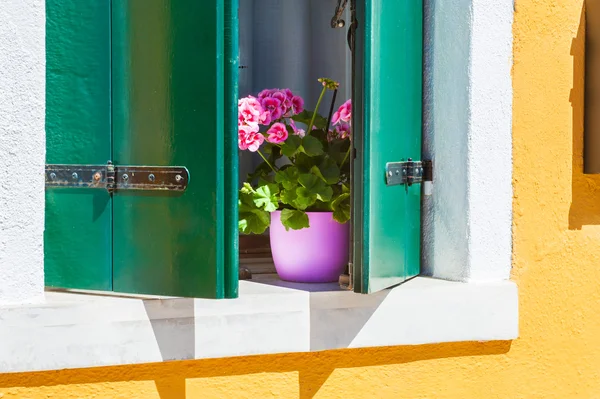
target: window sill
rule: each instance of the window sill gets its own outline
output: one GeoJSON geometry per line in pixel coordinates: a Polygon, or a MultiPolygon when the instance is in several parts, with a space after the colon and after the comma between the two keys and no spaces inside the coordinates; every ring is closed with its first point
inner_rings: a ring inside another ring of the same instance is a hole
{"type": "Polygon", "coordinates": [[[240,281],[240,298],[233,300],[212,300],[179,298],[137,297],[59,292],[47,292],[44,304],[0,307],[0,373],[131,364],[183,359],[195,359],[380,346],[407,345],[463,341],[511,340],[518,336],[518,302],[516,285],[509,281],[494,283],[461,283],[418,277],[400,286],[373,295],[361,295],[346,291],[323,291],[312,285],[303,290],[255,281],[240,281]]]}

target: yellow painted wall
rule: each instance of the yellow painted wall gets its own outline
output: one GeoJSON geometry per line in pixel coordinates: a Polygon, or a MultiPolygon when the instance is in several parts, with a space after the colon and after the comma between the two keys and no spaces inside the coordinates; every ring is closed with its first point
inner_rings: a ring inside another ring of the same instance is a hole
{"type": "Polygon", "coordinates": [[[582,0],[518,0],[515,18],[514,93],[514,261],[513,278],[520,287],[520,338],[513,342],[467,343],[336,351],[322,353],[267,356],[38,373],[0,375],[0,398],[111,398],[177,399],[192,398],[370,398],[396,398],[467,399],[600,398],[600,237],[600,179],[582,176],[583,60],[582,0]]]}

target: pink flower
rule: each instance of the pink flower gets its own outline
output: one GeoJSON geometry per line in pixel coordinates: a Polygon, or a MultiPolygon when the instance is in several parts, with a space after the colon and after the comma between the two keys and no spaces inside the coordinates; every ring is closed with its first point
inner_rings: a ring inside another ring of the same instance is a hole
{"type": "Polygon", "coordinates": [[[349,122],[351,121],[352,113],[352,107],[351,100],[347,100],[340,108],[340,119],[345,122],[349,122]]]}
{"type": "Polygon", "coordinates": [[[255,129],[254,127],[247,125],[243,125],[238,128],[238,145],[241,150],[248,150],[252,152],[256,152],[260,147],[263,143],[265,138],[262,134],[258,132],[258,127],[255,129]]]}
{"type": "Polygon", "coordinates": [[[259,119],[259,123],[263,125],[269,125],[271,122],[271,114],[269,111],[265,111],[260,115],[259,119]]]}
{"type": "Polygon", "coordinates": [[[335,132],[338,138],[343,139],[349,138],[350,136],[351,128],[349,124],[345,123],[341,123],[335,127],[335,132]]]}
{"type": "Polygon", "coordinates": [[[351,123],[352,109],[351,100],[348,100],[338,108],[338,110],[333,114],[331,123],[336,126],[340,121],[344,122],[351,123]]]}
{"type": "Polygon", "coordinates": [[[265,89],[258,94],[258,99],[262,101],[264,99],[271,96],[271,94],[276,90],[272,89],[265,89]]]}
{"type": "Polygon", "coordinates": [[[294,95],[290,89],[288,88],[281,90],[286,94],[287,98],[291,101],[293,99],[294,95]]]}
{"type": "Polygon", "coordinates": [[[282,91],[275,91],[271,96],[272,98],[276,98],[277,99],[281,102],[281,106],[282,114],[285,114],[290,107],[291,109],[291,103],[290,99],[288,99],[287,95],[282,91]]]}
{"type": "Polygon", "coordinates": [[[291,100],[292,109],[294,114],[296,115],[304,111],[304,100],[299,96],[294,96],[291,100]]]}
{"type": "Polygon", "coordinates": [[[299,136],[302,138],[304,137],[306,132],[304,131],[306,130],[297,128],[296,124],[295,124],[294,120],[290,119],[289,122],[289,124],[292,128],[294,132],[294,134],[299,136]]]}
{"type": "Polygon", "coordinates": [[[281,101],[275,98],[269,97],[263,99],[262,102],[263,109],[270,112],[271,120],[276,120],[281,118],[283,114],[281,108],[281,101]]]}
{"type": "Polygon", "coordinates": [[[249,125],[254,125],[258,126],[259,120],[262,113],[264,112],[260,103],[257,99],[249,95],[248,97],[240,99],[238,102],[238,125],[245,123],[249,125]]]}
{"type": "Polygon", "coordinates": [[[279,144],[283,142],[288,138],[288,134],[286,126],[282,123],[274,123],[271,127],[267,132],[268,135],[267,140],[269,143],[279,144]]]}

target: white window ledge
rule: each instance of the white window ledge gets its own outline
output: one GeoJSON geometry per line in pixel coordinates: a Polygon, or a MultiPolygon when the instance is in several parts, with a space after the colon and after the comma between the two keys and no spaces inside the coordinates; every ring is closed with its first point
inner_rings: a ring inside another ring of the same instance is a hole
{"type": "Polygon", "coordinates": [[[418,277],[398,287],[371,295],[361,295],[346,291],[323,291],[322,286],[309,286],[303,290],[297,285],[283,283],[240,281],[240,298],[233,300],[211,300],[178,298],[132,297],[64,292],[47,292],[44,304],[0,307],[0,373],[116,365],[166,361],[180,359],[194,359],[379,346],[406,345],[464,341],[511,340],[518,336],[518,302],[516,285],[509,281],[493,283],[461,283],[418,277]]]}

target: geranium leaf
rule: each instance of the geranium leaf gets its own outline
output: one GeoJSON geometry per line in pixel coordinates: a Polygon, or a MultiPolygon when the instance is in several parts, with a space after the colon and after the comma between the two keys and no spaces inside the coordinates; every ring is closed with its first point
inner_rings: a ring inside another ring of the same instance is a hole
{"type": "Polygon", "coordinates": [[[265,211],[270,212],[277,210],[278,206],[278,199],[277,194],[279,193],[279,189],[278,185],[274,184],[267,184],[259,187],[255,190],[253,194],[253,198],[254,202],[258,208],[263,208],[265,211]]]}
{"type": "Polygon", "coordinates": [[[319,157],[311,157],[307,155],[304,153],[298,153],[296,156],[295,161],[295,165],[298,167],[299,171],[305,172],[309,172],[312,167],[317,165],[320,161],[319,157]]]}
{"type": "Polygon", "coordinates": [[[334,211],[333,216],[334,220],[335,220],[339,223],[343,224],[349,221],[351,216],[350,211],[350,207],[349,205],[347,206],[343,206],[339,207],[334,211]]]}
{"type": "Polygon", "coordinates": [[[284,190],[282,191],[280,196],[283,203],[289,205],[296,206],[296,202],[297,196],[295,188],[290,190],[284,190]]]}
{"type": "MultiPolygon", "coordinates": [[[[313,112],[305,110],[301,113],[290,118],[297,122],[302,123],[308,127],[313,115],[313,112]]],[[[318,114],[317,114],[315,118],[314,125],[319,129],[326,129],[327,119],[318,114]]],[[[312,127],[307,129],[307,132],[312,130],[312,127]]]]}
{"type": "Polygon", "coordinates": [[[245,234],[261,234],[266,230],[270,223],[270,217],[268,212],[262,209],[258,209],[253,198],[254,194],[250,193],[240,192],[239,196],[238,205],[239,216],[238,225],[239,231],[245,234]]]}
{"type": "Polygon", "coordinates": [[[304,187],[298,187],[296,190],[296,198],[293,204],[295,207],[301,210],[304,210],[313,205],[318,199],[318,195],[310,190],[304,187]]]}
{"type": "Polygon", "coordinates": [[[350,207],[350,194],[346,192],[339,195],[336,199],[332,201],[331,206],[334,211],[333,217],[337,222],[341,223],[345,223],[349,220],[351,216],[350,207]]]}
{"type": "MultiPolygon", "coordinates": [[[[341,164],[344,159],[345,158],[350,145],[350,141],[346,139],[342,140],[337,139],[329,143],[329,148],[328,152],[331,157],[335,160],[337,164],[341,164]]],[[[349,164],[348,159],[347,159],[345,164],[349,164]]]]}
{"type": "Polygon", "coordinates": [[[283,186],[286,190],[290,190],[298,185],[298,179],[299,173],[297,167],[292,166],[282,170],[278,171],[275,176],[275,181],[283,186]]]}
{"type": "Polygon", "coordinates": [[[290,135],[287,139],[282,145],[281,150],[282,154],[289,158],[294,157],[300,148],[302,143],[302,139],[298,136],[294,135],[290,135]]]}
{"type": "Polygon", "coordinates": [[[308,216],[304,211],[287,209],[284,209],[281,214],[281,221],[286,230],[292,229],[297,230],[310,227],[308,216]]]}
{"type": "Polygon", "coordinates": [[[248,234],[262,234],[269,227],[270,221],[270,217],[268,212],[256,209],[251,211],[245,212],[240,211],[239,215],[238,228],[241,233],[248,234]]]}
{"type": "Polygon", "coordinates": [[[321,142],[315,137],[307,135],[302,139],[302,145],[300,150],[306,154],[310,156],[318,156],[323,154],[323,146],[321,142]]]}
{"type": "Polygon", "coordinates": [[[315,173],[318,176],[325,182],[329,184],[335,184],[339,182],[340,176],[340,170],[335,161],[328,157],[317,167],[311,168],[311,172],[315,173]]]}
{"type": "MultiPolygon", "coordinates": [[[[315,194],[317,199],[321,201],[326,202],[330,201],[333,194],[333,189],[328,185],[320,178],[313,174],[301,174],[298,180],[300,184],[307,190],[305,195],[302,195],[306,197],[310,197],[315,194]]],[[[297,192],[300,197],[300,193],[298,188],[297,192]]]]}

